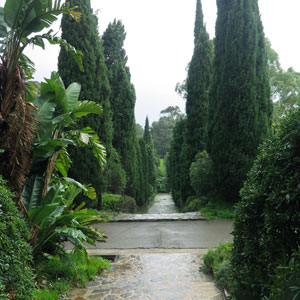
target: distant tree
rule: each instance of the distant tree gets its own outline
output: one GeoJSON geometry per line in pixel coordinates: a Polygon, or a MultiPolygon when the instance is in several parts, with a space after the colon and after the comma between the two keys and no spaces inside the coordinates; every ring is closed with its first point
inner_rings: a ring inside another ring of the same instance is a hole
{"type": "Polygon", "coordinates": [[[114,130],[113,139],[113,145],[119,153],[122,165],[126,173],[127,183],[125,191],[129,196],[136,197],[138,192],[138,172],[136,146],[137,141],[136,134],[136,126],[134,114],[135,103],[136,99],[134,86],[131,82],[131,77],[129,68],[126,66],[127,60],[126,52],[123,47],[126,36],[125,28],[121,21],[114,20],[113,22],[109,24],[102,37],[104,50],[105,60],[109,73],[109,80],[112,91],[110,101],[113,117],[112,116],[114,130]]]}
{"type": "Polygon", "coordinates": [[[153,140],[154,148],[156,152],[159,157],[163,158],[169,150],[172,137],[172,132],[175,125],[177,119],[183,116],[183,114],[180,110],[178,106],[170,106],[160,112],[161,116],[158,121],[153,122],[151,127],[151,131],[153,140]]]}
{"type": "Polygon", "coordinates": [[[270,41],[266,38],[266,48],[268,56],[269,75],[271,88],[271,95],[274,105],[274,114],[273,119],[275,124],[278,124],[280,118],[285,115],[287,111],[293,107],[299,102],[300,98],[300,73],[294,71],[290,66],[286,72],[282,69],[277,52],[273,49],[272,49],[270,41]]]}
{"type": "MultiPolygon", "coordinates": [[[[103,106],[103,115],[99,116],[90,116],[83,119],[81,126],[90,126],[99,136],[105,145],[109,157],[112,147],[112,117],[109,100],[110,94],[110,89],[102,46],[97,28],[97,19],[91,10],[90,0],[70,0],[71,6],[78,6],[79,10],[83,15],[80,23],[76,24],[67,16],[63,16],[61,25],[62,29],[62,37],[79,50],[83,51],[83,61],[84,73],[79,72],[78,68],[72,59],[66,52],[65,48],[61,48],[58,60],[58,69],[60,75],[67,86],[74,82],[80,83],[82,88],[80,96],[80,100],[90,99],[103,106]]],[[[104,190],[105,182],[104,178],[92,153],[89,149],[79,149],[74,148],[71,152],[71,157],[74,162],[70,171],[70,176],[83,183],[91,183],[95,187],[98,198],[98,209],[101,205],[101,194],[104,190]]]]}
{"type": "Polygon", "coordinates": [[[228,0],[217,0],[218,14],[216,25],[215,52],[213,77],[210,91],[208,123],[208,151],[214,165],[215,188],[222,194],[227,201],[239,201],[239,191],[257,153],[257,149],[262,140],[271,133],[272,109],[272,103],[270,97],[265,40],[257,0],[246,0],[242,1],[228,0]]]}
{"type": "Polygon", "coordinates": [[[140,124],[136,124],[136,133],[138,138],[141,137],[143,137],[144,133],[144,129],[143,128],[140,124]]]}

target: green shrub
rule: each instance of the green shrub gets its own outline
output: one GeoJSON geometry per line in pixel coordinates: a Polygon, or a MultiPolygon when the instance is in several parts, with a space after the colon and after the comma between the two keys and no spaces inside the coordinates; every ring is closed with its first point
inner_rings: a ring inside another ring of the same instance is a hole
{"type": "Polygon", "coordinates": [[[207,152],[205,150],[203,151],[198,153],[195,158],[195,161],[191,164],[190,169],[190,175],[191,185],[195,191],[196,192],[196,196],[199,197],[205,195],[211,191],[212,189],[212,162],[207,152]]]}
{"type": "Polygon", "coordinates": [[[234,227],[234,244],[232,261],[233,271],[237,284],[233,294],[237,299],[254,300],[261,299],[265,296],[269,296],[274,272],[283,260],[289,261],[300,244],[300,160],[300,110],[298,109],[281,122],[277,133],[260,147],[259,154],[248,176],[241,193],[242,200],[237,206],[234,227]]]}
{"type": "Polygon", "coordinates": [[[200,270],[205,273],[212,275],[215,280],[216,284],[220,289],[224,291],[231,292],[234,281],[232,271],[230,260],[231,260],[232,250],[232,245],[231,241],[226,243],[220,243],[216,249],[211,249],[204,255],[203,260],[203,266],[200,267],[200,270]]]}
{"type": "Polygon", "coordinates": [[[204,199],[206,199],[205,197],[201,197],[201,199],[198,199],[192,196],[190,196],[187,200],[183,209],[183,212],[194,212],[199,211],[204,204],[204,199]]]}
{"type": "Polygon", "coordinates": [[[13,195],[7,188],[4,181],[0,175],[0,256],[0,299],[10,299],[9,292],[12,296],[15,294],[14,300],[22,300],[31,299],[31,296],[34,285],[34,277],[31,266],[32,258],[32,250],[28,243],[30,237],[27,226],[18,211],[12,199],[13,195]]]}
{"type": "Polygon", "coordinates": [[[284,299],[299,300],[300,298],[300,249],[297,253],[296,251],[293,256],[288,263],[277,266],[274,273],[272,277],[272,284],[270,287],[270,296],[263,299],[266,300],[280,300],[284,299]]]}
{"type": "Polygon", "coordinates": [[[157,192],[162,193],[166,193],[167,191],[167,177],[164,177],[160,176],[156,178],[156,184],[157,192]]]}
{"type": "Polygon", "coordinates": [[[232,250],[232,244],[231,242],[227,242],[225,243],[220,243],[216,249],[212,249],[208,250],[207,254],[204,255],[203,260],[203,266],[201,267],[201,271],[209,274],[214,275],[220,266],[223,262],[230,259],[232,250]]]}
{"type": "Polygon", "coordinates": [[[106,181],[105,186],[106,184],[106,190],[113,194],[122,194],[125,189],[126,185],[126,173],[122,167],[120,160],[119,155],[115,149],[112,149],[111,154],[112,155],[108,158],[107,165],[107,166],[105,170],[104,175],[106,181]]]}
{"type": "Polygon", "coordinates": [[[115,212],[119,212],[132,213],[136,211],[137,207],[136,203],[134,198],[125,195],[111,194],[106,194],[106,193],[102,195],[102,209],[105,210],[110,210],[115,212]]]}

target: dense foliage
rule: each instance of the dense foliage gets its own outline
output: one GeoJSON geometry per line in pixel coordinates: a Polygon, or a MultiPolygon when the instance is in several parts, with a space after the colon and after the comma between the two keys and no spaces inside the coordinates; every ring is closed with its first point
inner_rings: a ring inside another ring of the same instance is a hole
{"type": "MultiPolygon", "coordinates": [[[[110,89],[103,51],[102,43],[101,43],[97,27],[97,19],[92,12],[90,1],[76,0],[71,0],[71,5],[76,5],[83,15],[80,23],[76,24],[66,16],[63,17],[61,25],[62,29],[62,37],[83,53],[84,58],[83,63],[84,72],[79,72],[78,68],[74,62],[66,52],[64,48],[61,48],[58,61],[58,69],[64,83],[68,85],[73,82],[77,82],[81,84],[80,100],[88,99],[102,105],[104,113],[100,116],[90,116],[81,121],[82,127],[89,126],[96,132],[105,146],[107,151],[107,156],[110,157],[112,145],[112,136],[113,132],[112,125],[112,117],[109,100],[110,94],[110,89]]],[[[95,187],[99,203],[99,209],[101,206],[101,194],[105,188],[105,180],[104,176],[96,162],[91,151],[87,148],[78,150],[75,147],[71,152],[71,157],[74,163],[70,171],[70,176],[85,184],[90,183],[95,187]]],[[[113,157],[114,161],[111,166],[117,165],[117,160],[113,157]]],[[[80,198],[79,202],[86,199],[80,198]]],[[[112,184],[108,182],[108,187],[112,184]]]]}
{"type": "Polygon", "coordinates": [[[186,186],[184,181],[182,180],[183,168],[182,150],[182,146],[184,143],[184,137],[185,131],[186,119],[181,119],[176,122],[173,132],[173,135],[170,150],[167,159],[167,164],[168,182],[171,192],[173,200],[174,199],[176,206],[181,207],[183,206],[183,195],[185,191],[186,186]]]}
{"type": "Polygon", "coordinates": [[[207,195],[212,189],[212,162],[209,156],[205,150],[204,151],[197,153],[195,157],[195,161],[191,163],[190,170],[190,176],[191,184],[198,198],[207,195]]]}
{"type": "Polygon", "coordinates": [[[28,228],[17,209],[12,199],[14,195],[10,192],[6,186],[6,183],[0,175],[0,257],[0,299],[30,300],[34,285],[34,275],[31,267],[32,259],[32,250],[28,243],[30,238],[28,228]]]}
{"type": "Polygon", "coordinates": [[[239,191],[257,153],[257,148],[264,138],[270,134],[272,117],[272,103],[270,97],[270,90],[267,71],[267,60],[265,46],[265,40],[257,0],[245,0],[241,1],[227,0],[217,0],[218,14],[216,25],[215,55],[212,80],[209,98],[208,121],[208,143],[207,148],[214,165],[214,181],[216,190],[228,201],[239,201],[239,191]]]}
{"type": "Polygon", "coordinates": [[[300,186],[299,182],[300,174],[300,109],[289,114],[281,123],[277,133],[260,147],[258,156],[241,191],[242,200],[237,206],[236,218],[233,231],[234,237],[233,259],[232,259],[234,275],[237,283],[234,295],[237,299],[255,300],[270,295],[270,289],[274,276],[278,276],[276,269],[279,265],[286,265],[292,258],[293,252],[298,250],[300,243],[300,214],[300,186]]]}
{"type": "Polygon", "coordinates": [[[18,198],[25,182],[27,173],[30,167],[31,149],[35,132],[33,124],[34,118],[33,119],[34,109],[31,102],[33,99],[30,87],[30,80],[34,71],[33,62],[27,57],[23,53],[27,46],[31,44],[44,48],[44,40],[48,40],[52,44],[60,44],[64,47],[76,57],[78,63],[80,60],[80,54],[72,47],[62,39],[58,38],[53,35],[51,30],[44,34],[39,33],[43,30],[50,27],[60,14],[65,13],[73,20],[80,20],[80,13],[73,11],[70,6],[66,6],[59,1],[54,2],[50,1],[46,2],[41,0],[25,1],[6,0],[4,7],[0,7],[0,42],[1,46],[0,51],[1,60],[0,67],[1,88],[0,93],[0,149],[6,150],[0,157],[0,173],[8,180],[8,184],[18,198]]]}
{"type": "Polygon", "coordinates": [[[126,36],[125,28],[121,21],[114,20],[114,22],[110,23],[102,36],[104,51],[105,61],[109,74],[108,78],[110,83],[112,92],[110,98],[110,102],[112,111],[113,129],[113,145],[119,154],[122,165],[126,173],[127,182],[126,185],[125,193],[135,198],[138,193],[138,171],[136,147],[137,140],[136,137],[136,126],[134,112],[136,98],[134,86],[131,82],[131,78],[130,71],[127,65],[127,58],[125,50],[123,47],[126,36]]]}
{"type": "Polygon", "coordinates": [[[195,26],[194,31],[195,40],[194,47],[194,52],[189,66],[186,84],[186,112],[187,120],[186,141],[189,153],[187,159],[189,163],[187,164],[189,168],[197,152],[205,150],[206,125],[207,121],[208,95],[211,75],[213,53],[212,44],[203,22],[203,14],[200,0],[197,1],[195,26]]]}
{"type": "Polygon", "coordinates": [[[231,292],[234,280],[232,274],[231,266],[230,262],[232,251],[232,242],[227,242],[225,243],[220,243],[216,249],[210,249],[203,257],[203,264],[200,268],[201,271],[213,276],[216,282],[216,284],[220,289],[224,296],[227,292],[231,292]]]}
{"type": "Polygon", "coordinates": [[[137,207],[136,203],[134,198],[125,195],[113,194],[109,194],[105,193],[104,195],[103,193],[103,210],[111,211],[121,213],[119,212],[129,213],[133,213],[136,211],[137,207]]]}

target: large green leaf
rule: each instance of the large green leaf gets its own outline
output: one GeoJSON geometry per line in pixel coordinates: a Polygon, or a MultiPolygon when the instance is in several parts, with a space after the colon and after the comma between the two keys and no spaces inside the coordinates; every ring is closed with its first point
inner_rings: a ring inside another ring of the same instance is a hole
{"type": "Polygon", "coordinates": [[[4,8],[4,19],[8,26],[14,30],[16,27],[23,11],[23,14],[26,7],[25,5],[26,5],[24,0],[6,0],[4,8]]]}
{"type": "Polygon", "coordinates": [[[2,38],[7,36],[7,26],[4,20],[4,11],[3,7],[0,7],[0,37],[2,38]]]}
{"type": "Polygon", "coordinates": [[[75,117],[80,118],[87,115],[91,113],[96,114],[101,114],[103,111],[102,106],[92,101],[89,101],[85,100],[77,103],[72,112],[75,117]]]}
{"type": "Polygon", "coordinates": [[[68,111],[73,110],[76,106],[77,108],[78,103],[78,99],[80,94],[81,89],[81,85],[79,83],[73,82],[75,83],[70,84],[67,89],[66,91],[67,101],[67,105],[68,111]]]}
{"type": "MultiPolygon", "coordinates": [[[[34,100],[34,103],[37,107],[38,108],[38,112],[36,118],[43,123],[48,122],[53,118],[53,116],[55,109],[56,105],[53,100],[53,95],[52,95],[48,93],[48,94],[40,96],[34,100]]],[[[49,124],[46,125],[49,126],[49,124]]]]}
{"type": "Polygon", "coordinates": [[[39,206],[33,209],[28,211],[28,214],[31,221],[33,225],[39,225],[40,229],[45,228],[54,222],[58,216],[61,216],[63,212],[65,207],[57,203],[53,203],[42,206],[39,206]]]}
{"type": "Polygon", "coordinates": [[[61,205],[63,204],[65,192],[66,192],[63,185],[59,183],[50,187],[50,188],[45,196],[41,201],[40,204],[41,206],[50,204],[55,203],[57,203],[61,205]]]}
{"type": "Polygon", "coordinates": [[[21,196],[21,200],[28,211],[31,210],[39,205],[41,198],[43,187],[44,181],[42,177],[36,175],[32,175],[32,176],[28,178],[25,185],[21,196]]]}

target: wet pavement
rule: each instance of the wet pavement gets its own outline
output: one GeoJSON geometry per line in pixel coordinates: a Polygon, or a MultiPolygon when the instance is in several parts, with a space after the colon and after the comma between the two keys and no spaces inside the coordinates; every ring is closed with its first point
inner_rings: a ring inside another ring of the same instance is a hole
{"type": "MultiPolygon", "coordinates": [[[[232,235],[231,234],[233,228],[232,221],[228,220],[204,220],[200,221],[187,221],[131,222],[106,223],[95,226],[103,231],[108,235],[107,242],[104,243],[96,242],[96,248],[101,249],[151,249],[155,248],[166,249],[174,249],[209,248],[218,246],[219,243],[232,240],[232,235]]],[[[93,246],[87,245],[88,249],[96,249],[93,246]]]]}
{"type": "Polygon", "coordinates": [[[209,248],[217,246],[221,242],[231,240],[232,221],[218,220],[206,221],[202,218],[200,213],[178,214],[171,196],[167,194],[158,194],[155,199],[153,206],[149,209],[148,214],[140,215],[120,215],[111,223],[100,224],[97,226],[107,233],[108,237],[107,243],[98,243],[96,247],[88,247],[88,251],[91,255],[116,256],[111,269],[98,277],[85,288],[74,289],[69,292],[66,299],[79,300],[191,300],[222,300],[221,294],[211,279],[199,271],[203,255],[209,248]]]}
{"type": "Polygon", "coordinates": [[[120,255],[112,265],[111,270],[97,277],[95,281],[89,283],[88,287],[80,289],[74,289],[68,294],[68,298],[74,300],[119,300],[123,299],[138,300],[222,300],[220,293],[209,277],[199,272],[199,267],[203,258],[201,254],[178,253],[166,254],[151,253],[149,254],[120,255]]]}

